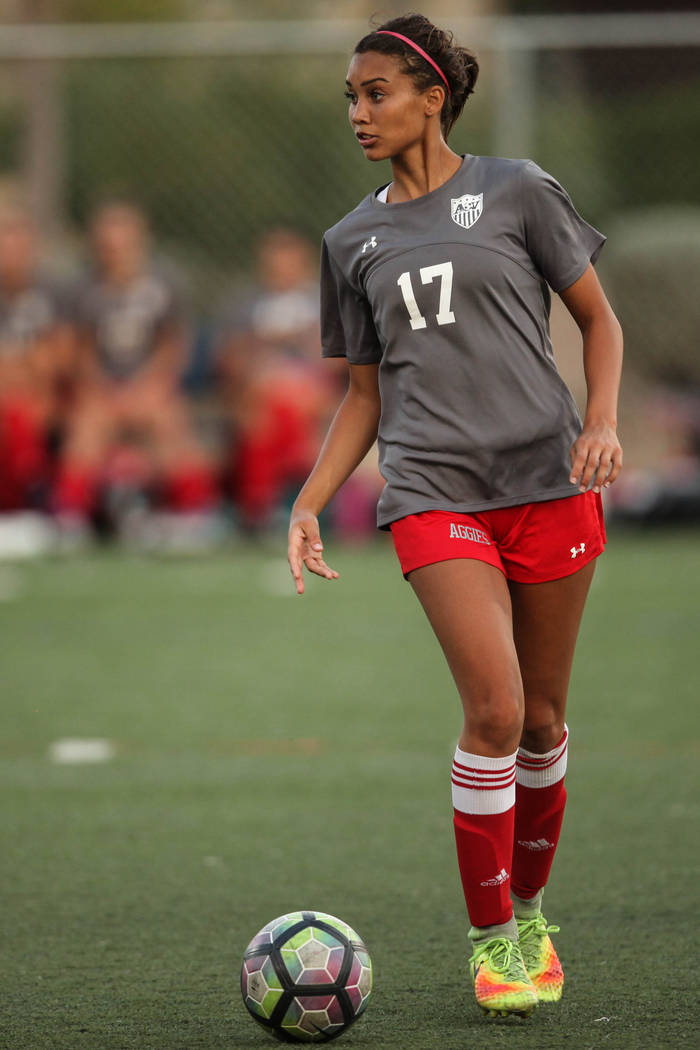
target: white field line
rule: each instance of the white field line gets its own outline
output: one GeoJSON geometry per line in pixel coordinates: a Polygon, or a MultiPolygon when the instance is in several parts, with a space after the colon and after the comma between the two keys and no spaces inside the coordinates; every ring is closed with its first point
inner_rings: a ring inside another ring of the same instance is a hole
{"type": "Polygon", "coordinates": [[[114,758],[116,754],[116,747],[113,741],[105,738],[62,738],[51,743],[48,750],[48,756],[50,761],[56,764],[74,765],[79,764],[93,764],[106,762],[114,758]]]}

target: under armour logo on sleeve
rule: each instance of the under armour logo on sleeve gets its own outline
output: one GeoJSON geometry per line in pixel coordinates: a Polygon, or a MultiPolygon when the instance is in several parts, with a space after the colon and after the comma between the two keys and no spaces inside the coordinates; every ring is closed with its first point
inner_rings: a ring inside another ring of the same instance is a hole
{"type": "Polygon", "coordinates": [[[372,235],[368,240],[364,242],[362,246],[361,253],[364,254],[368,248],[377,248],[377,243],[376,236],[372,235]]]}

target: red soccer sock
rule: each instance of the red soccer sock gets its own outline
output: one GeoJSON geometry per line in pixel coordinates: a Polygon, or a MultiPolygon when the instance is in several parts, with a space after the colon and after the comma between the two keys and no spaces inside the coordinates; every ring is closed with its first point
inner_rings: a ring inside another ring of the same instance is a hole
{"type": "Polygon", "coordinates": [[[203,512],[212,510],[218,504],[218,496],[214,474],[208,465],[202,463],[192,464],[186,463],[172,473],[167,480],[166,486],[168,503],[175,511],[186,512],[203,512]]]}
{"type": "Polygon", "coordinates": [[[33,488],[41,484],[47,474],[47,461],[42,428],[33,405],[18,398],[5,400],[0,406],[0,510],[17,510],[28,505],[33,488]]]}
{"type": "Polygon", "coordinates": [[[455,835],[461,879],[470,920],[474,928],[505,924],[513,916],[510,895],[510,873],[512,856],[515,792],[515,755],[493,758],[472,754],[457,748],[452,773],[452,787],[455,835]]]}
{"type": "Polygon", "coordinates": [[[80,517],[88,517],[94,508],[97,494],[97,474],[93,470],[73,465],[64,465],[59,471],[54,492],[54,509],[58,514],[73,515],[80,517]]]}
{"type": "Polygon", "coordinates": [[[553,750],[543,755],[537,755],[520,747],[516,761],[516,793],[512,880],[513,893],[524,899],[531,899],[547,882],[560,834],[566,800],[564,781],[567,763],[568,743],[568,730],[566,726],[562,739],[553,750]]]}

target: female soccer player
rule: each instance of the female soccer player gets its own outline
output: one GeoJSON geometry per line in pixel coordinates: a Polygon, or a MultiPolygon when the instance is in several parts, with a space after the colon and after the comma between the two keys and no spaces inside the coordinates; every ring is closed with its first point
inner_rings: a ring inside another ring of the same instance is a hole
{"type": "Polygon", "coordinates": [[[616,435],[616,407],[622,356],[621,330],[592,267],[606,238],[579,216],[561,185],[531,161],[454,154],[445,141],[478,77],[475,58],[420,14],[390,20],[358,42],[347,73],[350,125],[369,160],[391,160],[392,182],[367,197],[325,235],[322,256],[322,337],[324,357],[347,357],[351,378],[316,465],[293,506],[288,557],[298,593],[303,593],[302,567],[329,580],[339,575],[325,563],[317,516],[379,436],[380,467],[386,483],[378,505],[378,526],[391,529],[400,562],[444,650],[464,708],[464,724],[451,773],[458,861],[471,925],[470,971],[478,1003],[488,1012],[528,1014],[539,1002],[560,999],[564,977],[540,908],[564,813],[568,733],[564,709],[577,634],[594,567],[605,541],[600,492],[617,478],[623,456],[616,435]],[[583,424],[555,365],[549,334],[550,288],[559,293],[581,331],[588,398],[583,424]]]}

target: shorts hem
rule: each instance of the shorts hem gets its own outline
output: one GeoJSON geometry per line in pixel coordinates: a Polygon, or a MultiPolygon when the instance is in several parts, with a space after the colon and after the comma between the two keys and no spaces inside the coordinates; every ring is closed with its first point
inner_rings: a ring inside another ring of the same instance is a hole
{"type": "Polygon", "coordinates": [[[476,561],[494,568],[508,578],[506,573],[503,567],[486,559],[460,553],[458,554],[447,554],[443,556],[430,557],[427,561],[423,561],[405,570],[401,566],[403,578],[408,581],[408,575],[418,569],[448,561],[461,560],[476,561]]]}
{"type": "Polygon", "coordinates": [[[545,574],[533,579],[533,573],[520,575],[506,571],[506,569],[487,560],[462,554],[449,555],[431,558],[427,561],[414,565],[402,572],[403,578],[408,581],[408,576],[413,572],[421,568],[447,561],[461,560],[478,561],[493,568],[502,573],[509,582],[528,584],[535,584],[551,582],[573,575],[605,552],[603,547],[599,551],[593,552],[588,556],[554,575],[545,574]]]}
{"type": "Polygon", "coordinates": [[[605,551],[600,550],[595,554],[591,554],[590,558],[578,563],[578,565],[572,567],[565,572],[558,572],[553,576],[548,575],[539,580],[526,580],[524,576],[519,580],[517,576],[513,576],[506,574],[506,579],[515,584],[553,584],[555,580],[566,580],[568,576],[574,576],[580,569],[584,569],[589,565],[605,551]]]}
{"type": "Polygon", "coordinates": [[[531,578],[533,574],[529,574],[529,578],[525,578],[527,574],[520,577],[514,574],[505,573],[507,579],[515,583],[534,584],[552,582],[573,575],[599,556],[604,553],[605,548],[601,547],[599,551],[594,551],[586,555],[582,560],[577,560],[567,567],[565,571],[559,571],[554,575],[543,575],[535,579],[531,578]]]}

